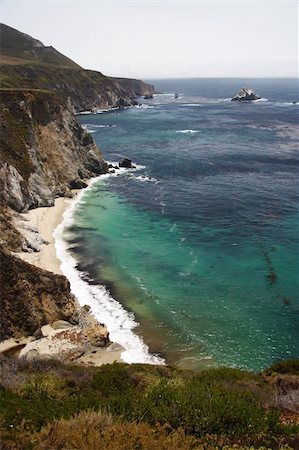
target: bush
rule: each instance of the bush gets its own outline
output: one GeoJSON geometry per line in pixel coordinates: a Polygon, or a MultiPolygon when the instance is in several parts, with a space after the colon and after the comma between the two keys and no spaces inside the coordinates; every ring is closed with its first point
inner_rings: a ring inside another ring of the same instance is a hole
{"type": "Polygon", "coordinates": [[[103,448],[107,450],[129,450],[133,449],[156,450],[168,450],[172,448],[179,450],[188,450],[196,448],[196,440],[191,437],[186,437],[182,430],[174,431],[169,431],[167,427],[157,426],[157,428],[152,428],[145,424],[127,423],[114,423],[111,415],[100,412],[83,412],[67,421],[63,420],[53,423],[45,428],[41,432],[36,438],[36,448],[39,450],[57,450],[62,448],[66,450],[80,449],[91,450],[103,448]]]}
{"type": "MultiPolygon", "coordinates": [[[[129,436],[134,435],[136,427],[143,426],[145,435],[149,433],[154,443],[157,436],[147,428],[165,430],[164,439],[183,437],[190,437],[186,445],[191,445],[192,439],[211,442],[211,436],[216,436],[212,448],[217,448],[219,437],[225,442],[260,445],[264,443],[275,447],[275,441],[292,443],[298,429],[295,425],[280,421],[281,407],[269,409],[269,405],[276,405],[277,389],[275,383],[267,382],[262,376],[232,369],[215,369],[198,373],[167,367],[156,367],[144,365],[113,364],[96,368],[89,368],[70,366],[49,362],[46,368],[44,364],[19,362],[18,382],[3,387],[0,393],[3,422],[2,427],[6,442],[16,442],[26,441],[32,434],[47,430],[47,441],[56,429],[69,426],[66,422],[76,420],[84,422],[84,412],[95,419],[94,426],[99,427],[99,416],[109,415],[114,418],[113,426],[117,430],[126,423],[120,432],[129,436]]],[[[293,383],[284,385],[284,391],[293,388],[293,383]]],[[[16,366],[10,366],[9,373],[16,373],[16,366]]],[[[160,448],[164,448],[161,440],[160,448]]]]}
{"type": "Polygon", "coordinates": [[[264,371],[264,374],[267,375],[280,374],[284,374],[299,375],[299,359],[295,359],[297,360],[286,360],[275,364],[270,367],[264,371]]]}

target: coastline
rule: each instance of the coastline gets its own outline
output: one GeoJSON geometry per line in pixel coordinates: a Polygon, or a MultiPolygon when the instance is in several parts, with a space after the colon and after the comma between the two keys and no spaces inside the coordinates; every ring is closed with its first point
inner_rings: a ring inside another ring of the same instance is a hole
{"type": "Polygon", "coordinates": [[[55,199],[55,205],[48,207],[39,207],[20,214],[21,217],[31,229],[36,229],[38,234],[44,242],[40,244],[39,251],[29,252],[19,252],[15,254],[25,261],[42,269],[47,270],[56,274],[63,275],[63,274],[60,268],[61,262],[56,253],[55,244],[54,232],[58,225],[62,223],[64,213],[70,205],[71,199],[62,197],[55,199]]]}
{"type": "MultiPolygon", "coordinates": [[[[88,327],[97,327],[96,335],[108,333],[112,343],[104,348],[90,348],[85,338],[84,345],[84,352],[75,358],[77,364],[98,365],[115,362],[138,363],[144,363],[158,365],[165,364],[165,358],[150,353],[149,349],[141,337],[134,333],[134,329],[139,325],[135,320],[134,316],[121,305],[102,284],[94,285],[83,279],[77,267],[77,262],[72,255],[68,252],[67,245],[63,237],[63,231],[64,225],[72,222],[73,210],[84,194],[100,178],[96,177],[85,181],[89,185],[85,188],[71,191],[75,195],[71,198],[59,198],[55,200],[54,206],[36,208],[24,213],[15,216],[15,225],[25,239],[26,243],[24,251],[15,253],[16,256],[37,267],[66,277],[70,284],[70,292],[75,295],[79,317],[87,306],[88,310],[88,327]]],[[[60,349],[44,341],[44,338],[57,341],[57,334],[47,332],[36,346],[32,341],[37,339],[31,336],[29,344],[22,352],[21,356],[32,350],[38,352],[42,356],[60,357],[66,345],[65,340],[61,342],[60,349]]],[[[110,173],[99,176],[101,179],[125,173],[128,169],[122,168],[115,173],[110,173]]],[[[83,316],[83,322],[72,328],[75,333],[87,327],[83,316]]],[[[12,343],[8,348],[12,349],[18,345],[12,343]]],[[[69,323],[64,330],[68,333],[69,323]]],[[[135,170],[141,167],[137,166],[135,170]]]]}
{"type": "MultiPolygon", "coordinates": [[[[31,359],[35,357],[48,358],[52,357],[79,364],[97,366],[119,362],[124,362],[121,355],[125,349],[119,343],[111,342],[105,347],[94,345],[95,337],[109,333],[105,325],[97,320],[92,313],[84,311],[76,297],[79,318],[79,325],[73,325],[64,321],[59,321],[43,326],[39,338],[30,336],[19,339],[11,338],[0,342],[0,353],[20,357],[24,356],[31,359]]],[[[58,226],[62,226],[64,219],[64,213],[70,208],[79,197],[79,193],[83,193],[84,189],[73,191],[74,197],[70,198],[61,197],[56,199],[54,205],[49,207],[39,207],[20,214],[14,220],[17,228],[26,240],[30,242],[33,248],[29,251],[16,252],[15,255],[30,264],[58,275],[64,275],[60,267],[62,263],[57,254],[55,243],[55,231],[58,226]]],[[[89,185],[95,178],[87,181],[89,185]]]]}

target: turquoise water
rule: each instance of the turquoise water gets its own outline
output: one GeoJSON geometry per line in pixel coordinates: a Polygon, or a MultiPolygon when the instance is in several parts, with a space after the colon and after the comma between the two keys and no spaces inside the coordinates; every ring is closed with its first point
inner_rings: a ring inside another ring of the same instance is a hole
{"type": "Polygon", "coordinates": [[[158,89],[170,95],[159,95],[142,107],[119,112],[79,117],[82,124],[91,131],[107,160],[116,161],[126,155],[141,165],[138,169],[98,181],[86,193],[74,212],[74,224],[67,229],[66,236],[72,253],[78,261],[78,268],[90,283],[104,283],[114,297],[129,311],[133,312],[140,326],[135,330],[149,347],[150,351],[162,355],[169,362],[185,367],[199,368],[217,365],[224,365],[259,370],[278,360],[299,356],[298,305],[298,145],[295,127],[298,117],[297,106],[291,104],[296,92],[296,84],[290,80],[276,80],[267,84],[262,79],[249,86],[260,91],[267,100],[254,104],[234,104],[226,100],[244,85],[240,80],[226,80],[221,84],[215,80],[171,81],[155,82],[158,89]],[[179,100],[174,100],[174,92],[179,92],[179,100]]]}

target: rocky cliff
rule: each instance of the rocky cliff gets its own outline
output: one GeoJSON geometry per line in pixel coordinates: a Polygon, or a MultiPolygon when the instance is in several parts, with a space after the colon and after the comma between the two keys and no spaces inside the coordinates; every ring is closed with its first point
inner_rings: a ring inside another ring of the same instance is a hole
{"type": "Polygon", "coordinates": [[[52,47],[46,47],[39,41],[4,24],[0,24],[0,35],[1,39],[0,52],[1,71],[0,80],[2,88],[42,89],[54,92],[70,103],[76,112],[95,109],[129,106],[136,102],[136,97],[144,95],[153,95],[154,87],[139,80],[108,77],[97,71],[85,70],[52,47]]]}
{"type": "Polygon", "coordinates": [[[10,90],[1,92],[1,105],[0,114],[1,122],[0,141],[1,147],[0,170],[0,183],[1,201],[15,210],[20,211],[40,206],[48,206],[53,205],[55,197],[67,195],[71,188],[79,188],[84,186],[82,179],[107,172],[107,166],[101,154],[90,135],[84,131],[73,115],[70,106],[54,94],[39,90],[10,90]]]}
{"type": "Polygon", "coordinates": [[[54,274],[50,272],[39,269],[6,252],[0,247],[1,270],[0,274],[1,290],[0,340],[6,339],[13,336],[17,337],[29,335],[39,332],[41,326],[59,319],[67,320],[72,323],[77,323],[78,317],[78,308],[76,304],[74,296],[70,293],[69,282],[64,276],[54,274]]]}
{"type": "MultiPolygon", "coordinates": [[[[89,134],[85,132],[75,118],[69,105],[55,94],[40,90],[6,90],[1,92],[0,121],[1,125],[0,138],[1,153],[0,158],[0,213],[1,307],[0,340],[13,336],[31,335],[39,332],[42,325],[58,320],[64,320],[77,324],[79,307],[70,291],[69,283],[64,276],[42,270],[19,259],[13,252],[24,250],[24,238],[16,229],[14,225],[19,211],[40,206],[51,206],[56,196],[70,195],[70,189],[84,187],[83,179],[107,172],[107,166],[100,151],[89,134]]],[[[105,342],[108,342],[106,330],[105,342]]]]}
{"type": "Polygon", "coordinates": [[[39,89],[48,90],[56,93],[71,104],[76,112],[87,110],[133,105],[136,101],[136,97],[144,95],[152,95],[155,91],[153,86],[145,83],[140,80],[128,79],[119,79],[107,77],[99,72],[89,70],[68,68],[47,65],[39,66],[27,64],[23,65],[13,65],[3,64],[1,68],[1,84],[2,88],[10,88],[39,89]]]}
{"type": "MultiPolygon", "coordinates": [[[[1,286],[1,329],[0,340],[13,336],[40,334],[42,325],[60,320],[77,323],[80,310],[70,290],[66,277],[45,271],[21,260],[13,253],[29,248],[23,237],[15,227],[15,219],[19,212],[36,207],[53,205],[56,196],[71,196],[71,189],[87,186],[83,180],[107,172],[108,168],[100,151],[89,134],[83,129],[74,116],[74,111],[90,110],[94,108],[121,107],[134,104],[136,96],[154,93],[154,87],[137,80],[107,78],[99,72],[85,70],[51,47],[45,47],[41,42],[0,23],[1,100],[0,107],[0,231],[1,286]]],[[[83,323],[79,316],[79,328],[78,332],[84,345],[88,342],[95,347],[109,344],[108,330],[101,324],[83,323]]]]}

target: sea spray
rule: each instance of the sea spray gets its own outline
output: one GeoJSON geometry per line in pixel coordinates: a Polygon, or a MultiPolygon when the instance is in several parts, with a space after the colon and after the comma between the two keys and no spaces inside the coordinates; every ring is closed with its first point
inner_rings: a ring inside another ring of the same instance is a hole
{"type": "MultiPolygon", "coordinates": [[[[70,282],[71,291],[76,297],[81,306],[88,305],[98,321],[106,324],[109,331],[111,340],[119,344],[125,348],[121,355],[122,359],[128,363],[164,364],[166,362],[161,357],[150,354],[148,347],[139,336],[136,335],[133,331],[138,325],[133,314],[125,310],[120,303],[113,298],[104,286],[100,285],[91,285],[83,278],[83,274],[77,268],[77,262],[68,250],[67,241],[63,238],[67,228],[74,223],[74,219],[73,215],[76,208],[83,199],[87,191],[92,189],[93,185],[115,174],[106,174],[91,180],[88,187],[80,192],[70,203],[63,215],[63,222],[55,229],[54,233],[56,253],[61,262],[60,269],[70,282]]],[[[119,169],[118,174],[126,173],[126,169],[119,169]]]]}

